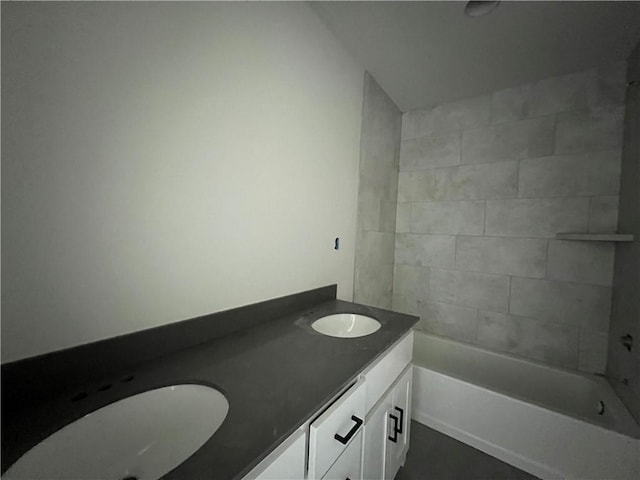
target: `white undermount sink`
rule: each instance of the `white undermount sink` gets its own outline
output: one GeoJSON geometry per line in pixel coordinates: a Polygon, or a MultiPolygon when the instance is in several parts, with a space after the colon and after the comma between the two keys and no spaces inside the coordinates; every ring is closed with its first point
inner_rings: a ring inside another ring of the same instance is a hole
{"type": "Polygon", "coordinates": [[[364,315],[349,313],[340,313],[322,317],[312,323],[311,326],[315,331],[325,335],[342,338],[351,338],[365,336],[373,333],[380,329],[381,325],[376,319],[364,315]]]}
{"type": "Polygon", "coordinates": [[[182,384],[155,389],[126,398],[101,408],[62,428],[32,448],[7,470],[2,479],[108,479],[112,480],[133,479],[158,479],[182,463],[202,446],[222,424],[228,412],[229,405],[223,394],[211,387],[193,384],[182,384]]]}

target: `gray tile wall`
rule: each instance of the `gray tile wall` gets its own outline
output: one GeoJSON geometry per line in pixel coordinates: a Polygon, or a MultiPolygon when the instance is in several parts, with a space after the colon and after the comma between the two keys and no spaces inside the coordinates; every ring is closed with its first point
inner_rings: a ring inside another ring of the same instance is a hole
{"type": "Polygon", "coordinates": [[[383,308],[391,308],[396,224],[398,169],[401,123],[402,119],[401,112],[370,75],[366,72],[364,82],[364,90],[358,199],[357,229],[356,236],[354,293],[355,302],[383,308]]]}
{"type": "Polygon", "coordinates": [[[622,62],[540,81],[403,115],[399,166],[393,297],[393,308],[421,316],[418,329],[572,369],[603,373],[606,364],[615,247],[609,243],[592,243],[555,240],[556,232],[613,232],[616,228],[621,158],[626,64],[622,62]]]}
{"type": "MultiPolygon", "coordinates": [[[[621,233],[634,233],[634,241],[629,243],[620,243],[615,245],[615,261],[613,287],[613,303],[608,350],[607,378],[637,421],[640,423],[640,86],[636,85],[626,88],[626,107],[624,135],[618,228],[621,233]],[[620,338],[627,334],[632,335],[634,342],[633,350],[628,351],[621,344],[620,338]]],[[[629,57],[627,77],[628,81],[640,81],[640,45],[639,43],[629,57]]]]}

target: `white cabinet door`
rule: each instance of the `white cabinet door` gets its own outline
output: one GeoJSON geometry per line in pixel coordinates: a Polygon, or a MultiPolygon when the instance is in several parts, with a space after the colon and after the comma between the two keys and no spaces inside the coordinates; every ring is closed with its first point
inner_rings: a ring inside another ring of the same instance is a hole
{"type": "Polygon", "coordinates": [[[367,380],[366,385],[366,412],[368,413],[402,373],[406,367],[411,362],[413,349],[413,332],[411,331],[406,335],[393,346],[373,365],[369,367],[364,374],[367,380]]]}
{"type": "Polygon", "coordinates": [[[394,403],[393,408],[400,416],[401,429],[400,438],[398,442],[398,457],[402,464],[404,464],[404,458],[409,447],[411,416],[412,382],[413,376],[413,366],[409,367],[402,376],[394,390],[394,403]]]}
{"type": "Polygon", "coordinates": [[[387,433],[387,446],[385,458],[386,462],[385,479],[393,479],[404,460],[409,447],[410,430],[411,408],[412,366],[410,365],[404,372],[392,390],[393,400],[388,414],[387,433]]]}
{"type": "Polygon", "coordinates": [[[393,392],[391,389],[384,398],[374,409],[367,418],[364,430],[363,463],[363,479],[368,480],[380,480],[385,478],[385,463],[387,440],[387,430],[388,416],[393,400],[393,392]]]}
{"type": "Polygon", "coordinates": [[[302,480],[305,475],[306,447],[306,434],[304,430],[298,430],[282,443],[255,468],[247,475],[242,480],[302,480]]]}

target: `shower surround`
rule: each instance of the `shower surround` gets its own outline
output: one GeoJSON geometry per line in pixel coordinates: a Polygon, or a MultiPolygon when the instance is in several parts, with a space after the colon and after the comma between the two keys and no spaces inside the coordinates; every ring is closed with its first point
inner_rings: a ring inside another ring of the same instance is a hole
{"type": "Polygon", "coordinates": [[[398,180],[398,160],[400,145],[402,115],[399,109],[381,88],[369,73],[365,73],[361,139],[356,242],[355,255],[354,302],[390,309],[392,304],[393,267],[394,259],[394,241],[396,225],[396,203],[398,180]]]}
{"type": "MultiPolygon", "coordinates": [[[[626,98],[624,139],[622,162],[622,178],[620,196],[621,200],[618,227],[621,232],[634,234],[634,242],[622,243],[616,245],[610,337],[607,365],[607,377],[613,387],[639,424],[640,422],[640,85],[636,83],[627,87],[626,98]],[[631,334],[634,343],[632,348],[628,350],[622,345],[621,338],[631,334]]],[[[640,42],[631,53],[628,60],[627,82],[640,82],[640,42]]]]}
{"type": "Polygon", "coordinates": [[[604,373],[606,363],[614,258],[614,243],[557,240],[554,235],[561,232],[614,232],[616,228],[620,177],[626,63],[619,63],[547,79],[403,115],[399,170],[393,293],[393,309],[421,316],[419,330],[556,365],[588,372],[604,373]]]}

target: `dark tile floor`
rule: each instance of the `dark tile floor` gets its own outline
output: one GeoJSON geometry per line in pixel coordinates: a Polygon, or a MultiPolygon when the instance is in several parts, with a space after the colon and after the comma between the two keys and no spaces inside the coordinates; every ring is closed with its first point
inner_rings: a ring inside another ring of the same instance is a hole
{"type": "Polygon", "coordinates": [[[405,464],[399,471],[394,480],[539,480],[535,477],[454,439],[412,420],[411,429],[410,447],[405,464]]]}

